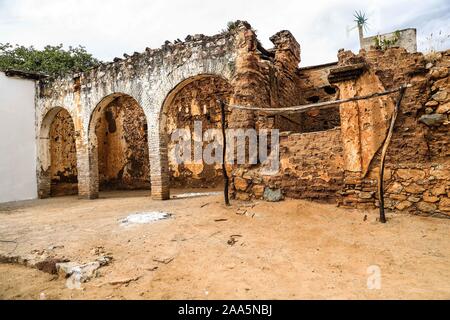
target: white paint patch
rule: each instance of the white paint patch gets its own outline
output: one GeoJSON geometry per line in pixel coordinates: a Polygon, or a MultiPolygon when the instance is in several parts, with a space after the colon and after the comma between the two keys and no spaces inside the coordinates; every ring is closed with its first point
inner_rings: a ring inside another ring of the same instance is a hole
{"type": "Polygon", "coordinates": [[[223,193],[224,192],[202,192],[204,193],[198,192],[195,192],[191,193],[185,193],[174,195],[173,194],[173,198],[190,198],[197,197],[210,196],[219,195],[223,193]]]}
{"type": "Polygon", "coordinates": [[[172,214],[165,212],[160,211],[156,211],[154,212],[141,212],[133,214],[130,215],[125,218],[120,220],[121,225],[123,226],[127,226],[133,224],[146,224],[170,218],[172,214]]]}

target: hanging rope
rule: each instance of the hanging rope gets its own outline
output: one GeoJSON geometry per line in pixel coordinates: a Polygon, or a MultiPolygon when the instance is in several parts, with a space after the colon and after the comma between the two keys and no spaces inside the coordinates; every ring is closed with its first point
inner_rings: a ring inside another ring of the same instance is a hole
{"type": "Polygon", "coordinates": [[[407,88],[412,87],[411,83],[406,85],[403,85],[398,88],[362,96],[357,96],[350,98],[324,102],[297,106],[277,108],[259,108],[255,107],[234,105],[229,107],[233,109],[252,111],[256,111],[264,113],[276,114],[287,113],[299,113],[308,111],[328,108],[339,104],[361,100],[369,99],[388,95],[397,92],[401,92],[398,99],[392,116],[388,133],[383,143],[378,181],[378,192],[380,204],[379,208],[380,212],[380,222],[385,223],[386,219],[384,209],[384,194],[383,185],[385,160],[389,144],[392,137],[395,124],[400,107],[402,99],[407,88]]]}

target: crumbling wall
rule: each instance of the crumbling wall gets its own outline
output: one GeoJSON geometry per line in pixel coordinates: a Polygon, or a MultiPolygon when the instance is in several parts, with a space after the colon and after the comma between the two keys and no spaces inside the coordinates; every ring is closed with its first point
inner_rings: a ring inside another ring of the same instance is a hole
{"type": "Polygon", "coordinates": [[[96,126],[96,131],[98,147],[98,164],[100,189],[146,189],[150,188],[150,171],[148,149],[147,126],[145,115],[142,109],[133,98],[126,96],[120,96],[107,105],[102,111],[101,109],[102,114],[96,126]]]}
{"type": "Polygon", "coordinates": [[[322,201],[334,201],[336,194],[343,186],[344,173],[343,168],[343,151],[339,128],[325,131],[302,134],[286,132],[282,133],[280,139],[280,169],[276,175],[262,175],[259,165],[249,169],[240,168],[234,172],[234,181],[235,197],[240,200],[257,199],[264,198],[271,201],[270,194],[275,190],[280,190],[283,196],[289,197],[322,201]]]}
{"type": "MultiPolygon", "coordinates": [[[[375,74],[378,80],[364,84],[369,90],[376,91],[395,88],[403,84],[409,83],[413,86],[407,89],[403,100],[386,160],[385,182],[386,188],[386,208],[412,212],[425,215],[449,216],[450,142],[448,114],[449,110],[449,81],[450,51],[443,52],[433,61],[429,61],[421,54],[410,54],[400,48],[393,48],[385,51],[362,51],[358,56],[342,55],[340,63],[363,62],[368,64],[368,72],[375,74]]],[[[379,166],[379,152],[374,154],[372,159],[366,159],[367,169],[359,174],[346,172],[346,187],[342,192],[342,205],[353,207],[370,207],[378,204],[376,189],[379,166]]],[[[379,142],[385,136],[388,122],[393,110],[393,101],[386,105],[387,116],[385,130],[378,130],[371,135],[380,135],[379,142]]],[[[344,84],[340,84],[342,93],[344,84]]]]}
{"type": "MultiPolygon", "coordinates": [[[[221,109],[217,100],[223,101],[227,104],[229,104],[233,91],[229,83],[225,80],[218,77],[206,76],[184,86],[175,96],[167,111],[167,134],[170,138],[176,129],[188,129],[192,138],[194,137],[194,122],[201,123],[202,133],[202,138],[206,130],[211,129],[221,129],[221,109]]],[[[221,164],[208,164],[203,161],[200,163],[177,163],[175,156],[176,146],[177,142],[170,139],[168,144],[169,156],[169,164],[171,176],[171,186],[176,187],[215,187],[222,183],[223,179],[222,174],[221,164]]],[[[194,142],[191,145],[192,152],[191,157],[193,159],[194,142]]],[[[206,143],[205,141],[201,149],[204,150],[206,143]]]]}
{"type": "MultiPolygon", "coordinates": [[[[335,67],[337,63],[329,63],[321,65],[302,68],[298,69],[297,72],[299,79],[298,86],[302,94],[301,104],[308,104],[336,100],[339,95],[339,88],[330,84],[328,80],[328,76],[331,68],[335,67]]],[[[299,114],[298,117],[299,126],[295,132],[311,132],[329,130],[340,126],[340,117],[339,106],[332,106],[332,107],[325,109],[311,111],[299,114]]]]}
{"type": "Polygon", "coordinates": [[[66,110],[63,109],[57,113],[50,127],[50,159],[51,192],[52,196],[63,195],[77,194],[78,190],[76,147],[75,140],[75,131],[73,122],[71,116],[66,110]]]}

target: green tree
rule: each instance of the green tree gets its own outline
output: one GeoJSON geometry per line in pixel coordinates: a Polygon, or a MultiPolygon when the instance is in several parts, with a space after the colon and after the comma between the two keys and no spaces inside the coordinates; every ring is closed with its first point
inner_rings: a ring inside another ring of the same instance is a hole
{"type": "Polygon", "coordinates": [[[73,72],[84,71],[101,63],[89,53],[82,46],[74,47],[69,47],[68,50],[63,49],[63,45],[52,46],[48,45],[42,50],[35,49],[33,46],[29,47],[0,43],[0,70],[4,71],[9,69],[18,70],[26,72],[34,72],[43,73],[50,76],[64,75],[73,72]]]}

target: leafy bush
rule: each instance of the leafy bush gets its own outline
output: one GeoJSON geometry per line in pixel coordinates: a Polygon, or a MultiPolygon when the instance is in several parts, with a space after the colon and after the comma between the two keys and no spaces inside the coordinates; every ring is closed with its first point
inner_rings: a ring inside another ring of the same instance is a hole
{"type": "Polygon", "coordinates": [[[35,49],[33,46],[29,47],[0,43],[0,70],[4,71],[10,69],[28,72],[33,72],[46,74],[50,76],[63,75],[73,72],[84,71],[101,63],[89,53],[81,46],[75,47],[70,47],[65,51],[62,44],[55,46],[48,45],[42,50],[35,49]]]}

